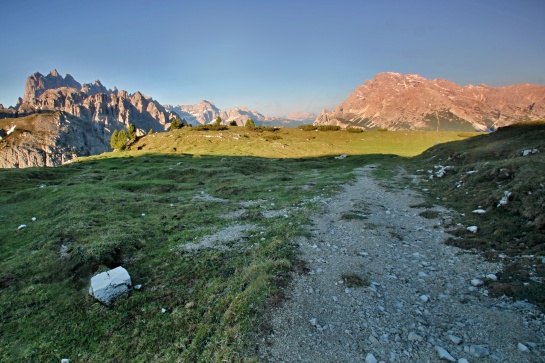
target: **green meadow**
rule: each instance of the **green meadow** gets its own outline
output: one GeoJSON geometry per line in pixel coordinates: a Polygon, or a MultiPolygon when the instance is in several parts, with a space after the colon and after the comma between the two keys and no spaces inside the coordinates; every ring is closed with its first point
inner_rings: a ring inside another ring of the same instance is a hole
{"type": "MultiPolygon", "coordinates": [[[[371,163],[379,165],[375,175],[387,182],[396,182],[399,165],[412,172],[434,165],[433,150],[440,150],[447,159],[454,152],[441,145],[453,145],[475,134],[451,132],[369,131],[354,133],[343,131],[307,131],[283,128],[276,131],[253,131],[238,126],[222,131],[195,131],[188,128],[142,136],[124,152],[113,152],[87,158],[61,167],[0,170],[0,307],[0,362],[55,362],[67,357],[75,362],[256,362],[253,343],[268,326],[261,319],[263,311],[282,300],[282,289],[299,265],[294,238],[307,234],[309,219],[346,182],[352,179],[354,169],[371,163]],[[89,279],[95,274],[118,266],[124,266],[131,274],[133,285],[141,284],[142,288],[106,307],[88,295],[89,279]],[[347,154],[343,160],[334,157],[347,154]]],[[[429,181],[429,204],[453,194],[449,188],[429,181]]]]}

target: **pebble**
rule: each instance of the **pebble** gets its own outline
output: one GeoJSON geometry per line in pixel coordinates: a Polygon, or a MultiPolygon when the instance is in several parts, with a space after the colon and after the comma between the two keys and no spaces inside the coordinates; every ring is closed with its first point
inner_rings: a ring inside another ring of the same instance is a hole
{"type": "Polygon", "coordinates": [[[471,285],[475,286],[476,287],[482,286],[485,283],[481,280],[476,278],[471,280],[471,285]]]}
{"type": "Polygon", "coordinates": [[[165,313],[166,311],[166,309],[165,308],[161,308],[161,313],[165,313]]]}
{"type": "Polygon", "coordinates": [[[61,363],[71,363],[71,360],[69,359],[63,358],[65,359],[61,359],[61,363]]]}
{"type": "Polygon", "coordinates": [[[410,332],[408,335],[408,340],[412,342],[419,341],[419,342],[423,341],[423,338],[419,335],[413,332],[410,332]]]}
{"type": "Polygon", "coordinates": [[[143,217],[147,214],[144,213],[142,213],[141,216],[143,217]]]}
{"type": "Polygon", "coordinates": [[[27,227],[25,224],[21,224],[18,228],[18,230],[21,230],[27,227]]]}
{"type": "Polygon", "coordinates": [[[368,363],[377,363],[377,360],[372,353],[368,353],[365,359],[365,362],[368,363]]]}
{"type": "Polygon", "coordinates": [[[36,221],[38,219],[36,217],[32,217],[31,219],[32,221],[36,221]]]}
{"type": "Polygon", "coordinates": [[[497,281],[497,276],[494,274],[488,274],[487,273],[486,278],[493,281],[497,281]]]}
{"type": "Polygon", "coordinates": [[[464,349],[465,352],[470,354],[473,356],[478,358],[483,357],[490,355],[490,351],[489,350],[486,346],[482,345],[472,345],[470,346],[465,346],[464,349]]]}
{"type": "Polygon", "coordinates": [[[136,290],[140,290],[142,287],[142,285],[140,284],[138,284],[134,286],[135,291],[136,290]]]}
{"type": "Polygon", "coordinates": [[[479,214],[483,214],[487,212],[483,209],[475,209],[477,210],[473,210],[472,213],[479,214]]]}
{"type": "Polygon", "coordinates": [[[476,233],[478,231],[478,227],[476,226],[471,226],[467,227],[467,229],[469,232],[476,233]]]}
{"type": "Polygon", "coordinates": [[[418,298],[420,298],[420,300],[424,302],[428,302],[429,301],[429,297],[426,295],[422,295],[418,298]]]}
{"type": "Polygon", "coordinates": [[[439,355],[439,359],[444,360],[446,360],[452,362],[456,362],[456,361],[448,351],[447,351],[443,348],[439,346],[435,346],[435,348],[437,352],[439,355]]]}
{"type": "Polygon", "coordinates": [[[452,335],[448,335],[448,338],[456,345],[460,345],[463,341],[463,339],[459,337],[452,335]]]}
{"type": "Polygon", "coordinates": [[[517,347],[519,351],[524,352],[530,352],[529,348],[525,345],[521,343],[518,343],[517,347]]]}

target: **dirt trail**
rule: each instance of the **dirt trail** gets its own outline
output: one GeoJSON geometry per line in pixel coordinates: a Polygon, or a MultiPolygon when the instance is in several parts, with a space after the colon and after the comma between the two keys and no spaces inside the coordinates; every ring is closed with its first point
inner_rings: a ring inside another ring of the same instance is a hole
{"type": "MultiPolygon", "coordinates": [[[[272,333],[261,343],[260,356],[266,362],[428,362],[448,361],[468,362],[545,362],[545,336],[544,315],[530,304],[489,297],[485,285],[480,285],[501,269],[499,265],[486,262],[478,256],[442,243],[447,237],[440,219],[425,219],[418,214],[424,210],[410,207],[423,201],[410,189],[385,188],[377,183],[371,173],[372,166],[357,169],[357,180],[327,203],[324,212],[314,217],[310,238],[300,240],[301,257],[310,271],[295,276],[287,292],[287,300],[270,314],[272,333]]],[[[436,209],[444,218],[450,211],[436,209]]]]}

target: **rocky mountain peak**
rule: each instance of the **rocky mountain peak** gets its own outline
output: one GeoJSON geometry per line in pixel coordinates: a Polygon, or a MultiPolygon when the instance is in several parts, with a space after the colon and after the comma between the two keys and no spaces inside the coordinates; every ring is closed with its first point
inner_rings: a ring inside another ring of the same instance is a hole
{"type": "Polygon", "coordinates": [[[49,72],[48,76],[55,77],[59,77],[60,75],[56,69],[53,69],[53,70],[49,72]]]}
{"type": "Polygon", "coordinates": [[[403,74],[392,72],[378,73],[374,78],[363,83],[344,101],[336,107],[334,111],[325,111],[315,119],[315,124],[331,124],[345,127],[356,126],[371,128],[442,130],[483,130],[503,126],[525,120],[545,118],[545,87],[534,85],[516,85],[505,87],[492,87],[484,85],[475,86],[469,85],[462,87],[450,81],[442,79],[429,80],[417,74],[403,74]]]}

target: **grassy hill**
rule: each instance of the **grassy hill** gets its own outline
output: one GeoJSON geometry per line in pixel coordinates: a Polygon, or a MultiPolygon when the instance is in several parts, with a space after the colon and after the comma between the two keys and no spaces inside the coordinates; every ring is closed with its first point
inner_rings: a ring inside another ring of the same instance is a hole
{"type": "MultiPolygon", "coordinates": [[[[79,362],[166,362],[255,361],[250,343],[266,327],[259,318],[263,309],[279,300],[289,272],[299,269],[293,238],[306,234],[308,219],[345,182],[351,180],[353,169],[371,163],[378,163],[377,175],[386,178],[395,174],[396,167],[423,168],[462,150],[466,153],[456,166],[461,174],[472,159],[467,144],[440,144],[416,159],[409,159],[437,143],[463,139],[474,134],[416,132],[368,131],[356,134],[343,131],[321,132],[284,129],[273,132],[260,132],[234,127],[226,131],[207,132],[184,129],[141,137],[128,151],[108,153],[56,168],[36,168],[0,171],[0,309],[0,362],[59,361],[63,357],[79,362]],[[93,300],[87,292],[91,275],[120,265],[124,266],[141,289],[107,307],[93,300]],[[348,153],[348,158],[338,160],[332,156],[348,153]]],[[[453,195],[450,179],[428,181],[431,201],[441,195],[453,195]]],[[[483,135],[463,142],[484,146],[487,151],[488,136],[483,135]]],[[[539,160],[543,154],[536,154],[522,161],[539,160]]],[[[537,198],[543,190],[531,184],[537,198]]],[[[519,153],[523,140],[512,153],[519,153]]]]}

